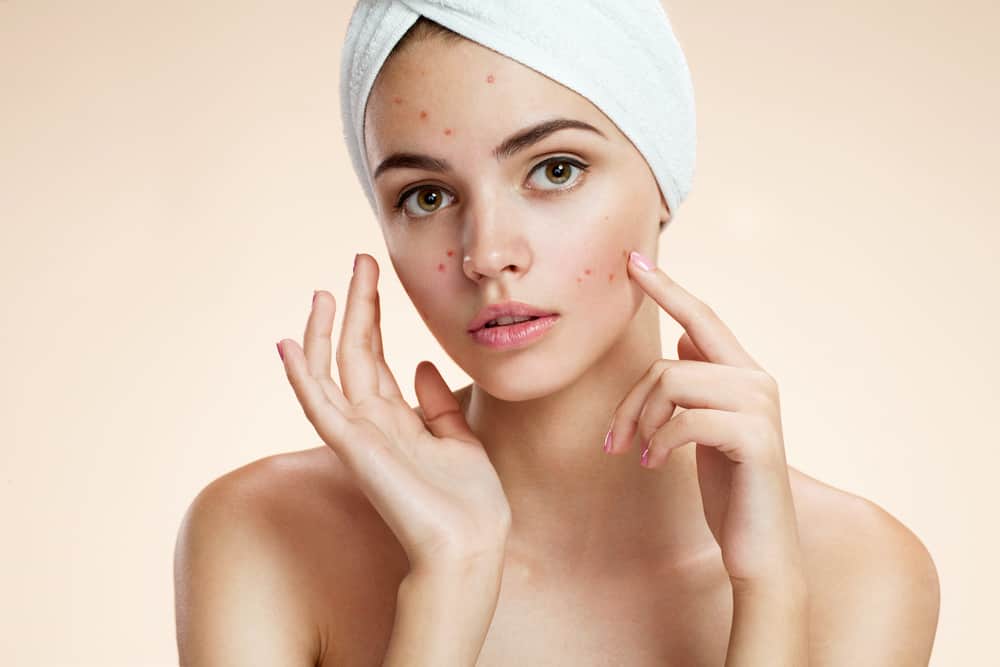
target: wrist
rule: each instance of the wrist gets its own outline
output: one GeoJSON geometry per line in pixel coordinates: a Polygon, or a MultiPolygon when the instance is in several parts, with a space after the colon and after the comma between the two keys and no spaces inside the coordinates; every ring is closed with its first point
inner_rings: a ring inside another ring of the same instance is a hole
{"type": "Polygon", "coordinates": [[[786,606],[798,606],[808,604],[808,586],[804,575],[798,572],[787,572],[781,576],[764,578],[749,579],[731,578],[731,582],[734,599],[739,601],[758,600],[780,603],[786,606]]]}

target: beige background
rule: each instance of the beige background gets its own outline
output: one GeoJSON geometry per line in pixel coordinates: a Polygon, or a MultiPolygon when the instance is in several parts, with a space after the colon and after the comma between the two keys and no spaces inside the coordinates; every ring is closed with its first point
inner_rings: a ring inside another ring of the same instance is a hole
{"type": "MultiPolygon", "coordinates": [[[[349,2],[59,2],[0,0],[0,286],[4,379],[0,388],[0,517],[4,533],[0,572],[0,654],[8,665],[175,665],[172,570],[175,533],[188,503],[210,479],[263,456],[320,445],[285,379],[273,344],[281,337],[301,338],[313,288],[325,288],[344,298],[355,251],[373,253],[381,266],[386,354],[413,404],[413,369],[421,358],[434,361],[454,388],[468,381],[426,330],[396,280],[341,139],[337,90],[339,48],[351,7],[349,2]]],[[[910,527],[932,551],[942,580],[942,609],[932,666],[972,665],[995,658],[996,563],[998,364],[996,167],[1000,12],[990,0],[805,3],[672,0],[666,4],[693,70],[698,110],[699,157],[693,192],[661,240],[661,263],[671,275],[716,309],[755,357],[780,381],[788,462],[805,472],[880,504],[910,527]]],[[[664,355],[673,356],[680,327],[664,319],[664,355]]]]}

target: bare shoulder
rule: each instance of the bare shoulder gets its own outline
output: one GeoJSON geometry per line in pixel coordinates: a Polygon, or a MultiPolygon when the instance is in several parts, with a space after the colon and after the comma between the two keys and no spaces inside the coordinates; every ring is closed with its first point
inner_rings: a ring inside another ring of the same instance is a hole
{"type": "Polygon", "coordinates": [[[233,470],[210,482],[192,502],[183,519],[175,552],[175,583],[179,649],[183,663],[213,663],[293,665],[339,664],[343,629],[353,622],[347,614],[364,592],[387,603],[390,614],[398,584],[393,582],[406,568],[405,556],[332,450],[322,447],[267,456],[233,470]]]}
{"type": "Polygon", "coordinates": [[[924,544],[907,526],[874,502],[822,482],[789,467],[810,593],[810,642],[816,652],[810,665],[865,664],[925,665],[929,659],[937,626],[940,598],[938,575],[932,557],[924,544]]]}

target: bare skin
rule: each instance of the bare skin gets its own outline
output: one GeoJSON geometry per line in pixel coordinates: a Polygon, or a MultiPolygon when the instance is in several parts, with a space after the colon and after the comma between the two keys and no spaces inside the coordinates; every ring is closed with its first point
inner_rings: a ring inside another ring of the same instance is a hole
{"type": "MultiPolygon", "coordinates": [[[[367,107],[367,151],[372,170],[393,152],[426,153],[453,165],[446,173],[411,167],[388,170],[376,180],[380,223],[395,273],[434,336],[475,382],[455,392],[466,422],[481,440],[509,501],[513,520],[506,546],[501,594],[477,665],[721,665],[725,660],[732,614],[732,588],[702,508],[694,446],[679,447],[656,469],[641,468],[636,443],[611,456],[600,449],[612,413],[639,377],[662,356],[657,308],[624,274],[623,252],[634,248],[655,259],[660,222],[671,215],[643,158],[590,101],[515,62],[475,44],[428,41],[402,51],[380,76],[367,107]],[[514,353],[492,353],[471,341],[465,326],[482,305],[510,298],[557,310],[561,327],[533,346],[514,353]],[[529,125],[556,117],[578,119],[599,130],[564,129],[502,160],[490,154],[496,143],[529,125]],[[590,168],[560,190],[539,165],[553,155],[583,160],[590,168]],[[423,185],[438,195],[426,212],[411,191],[401,212],[391,209],[401,194],[423,185]]],[[[179,639],[183,654],[225,635],[287,657],[286,665],[379,665],[392,629],[397,590],[409,567],[406,552],[333,451],[320,447],[258,460],[215,481],[196,501],[178,545],[179,639]]],[[[810,597],[810,665],[917,664],[929,652],[937,616],[937,581],[925,550],[912,533],[875,505],[788,468],[810,597]],[[877,604],[900,606],[879,608],[868,602],[876,586],[886,587],[877,604]]]]}
{"type": "MultiPolygon", "coordinates": [[[[302,662],[280,663],[329,667],[380,666],[392,628],[397,589],[408,569],[407,557],[389,529],[353,483],[350,474],[326,446],[263,458],[220,477],[207,490],[220,523],[241,516],[267,516],[268,522],[251,530],[253,544],[278,545],[273,567],[281,567],[289,584],[281,595],[298,613],[288,613],[274,633],[289,636],[294,628],[307,628],[297,640],[302,662]]],[[[575,576],[567,562],[526,560],[511,552],[505,562],[502,587],[495,615],[478,661],[478,667],[517,665],[723,665],[732,617],[731,586],[717,547],[683,562],[658,559],[652,554],[626,569],[575,576]]],[[[868,592],[855,585],[867,562],[922,556],[922,546],[904,526],[871,502],[835,488],[789,467],[810,591],[810,645],[816,648],[809,665],[848,665],[836,659],[836,647],[883,640],[857,633],[845,638],[854,618],[876,615],[868,592]]],[[[919,645],[914,652],[929,651],[937,618],[936,595],[916,598],[927,604],[906,629],[919,645]]],[[[694,446],[685,446],[670,456],[694,456],[694,446]]],[[[471,385],[454,393],[465,406],[471,385]]],[[[252,641],[255,632],[245,627],[245,640],[252,641]]],[[[899,661],[884,664],[913,665],[922,663],[899,661]]],[[[859,654],[842,653],[848,661],[859,654]]],[[[245,594],[246,585],[231,595],[245,594]]],[[[599,449],[592,457],[606,456],[599,449]]]]}

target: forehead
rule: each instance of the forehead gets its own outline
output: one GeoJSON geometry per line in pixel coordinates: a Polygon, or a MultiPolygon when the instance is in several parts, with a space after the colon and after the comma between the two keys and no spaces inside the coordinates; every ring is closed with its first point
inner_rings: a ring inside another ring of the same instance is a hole
{"type": "Polygon", "coordinates": [[[451,138],[464,143],[480,141],[492,148],[498,139],[541,119],[557,116],[577,118],[598,127],[609,137],[618,135],[617,129],[603,113],[582,95],[520,63],[470,40],[449,41],[433,38],[410,44],[391,59],[379,74],[367,103],[365,118],[366,149],[370,164],[392,152],[440,145],[440,141],[451,138]]]}

